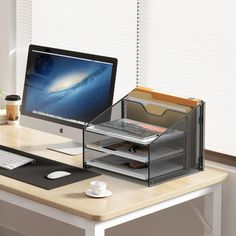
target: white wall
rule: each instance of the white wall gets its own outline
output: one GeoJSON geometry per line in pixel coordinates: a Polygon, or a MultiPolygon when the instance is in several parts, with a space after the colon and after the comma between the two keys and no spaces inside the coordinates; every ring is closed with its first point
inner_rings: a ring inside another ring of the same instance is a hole
{"type": "MultiPolygon", "coordinates": [[[[7,94],[11,93],[15,93],[15,53],[11,54],[9,57],[9,53],[14,51],[12,51],[15,47],[15,21],[16,15],[15,0],[0,0],[0,36],[1,34],[0,41],[0,89],[4,91],[7,94]]],[[[2,99],[0,102],[0,106],[4,105],[3,104],[2,99]]]]}

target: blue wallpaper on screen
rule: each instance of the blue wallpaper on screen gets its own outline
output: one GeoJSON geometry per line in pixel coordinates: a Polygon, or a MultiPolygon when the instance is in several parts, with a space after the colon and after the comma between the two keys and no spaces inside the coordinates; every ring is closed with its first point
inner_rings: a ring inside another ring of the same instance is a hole
{"type": "Polygon", "coordinates": [[[101,63],[87,60],[46,54],[42,54],[34,52],[34,57],[27,69],[26,83],[27,89],[27,94],[25,102],[25,111],[30,112],[39,112],[61,117],[66,119],[70,119],[79,121],[88,122],[102,112],[108,105],[112,73],[112,64],[101,63]]]}

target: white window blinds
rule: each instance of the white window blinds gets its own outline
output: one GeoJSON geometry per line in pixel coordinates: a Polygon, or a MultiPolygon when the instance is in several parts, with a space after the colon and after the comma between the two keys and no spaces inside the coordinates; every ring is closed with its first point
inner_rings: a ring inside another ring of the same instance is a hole
{"type": "Polygon", "coordinates": [[[236,144],[235,140],[236,128],[235,124],[236,120],[236,110],[235,108],[236,98],[236,29],[235,25],[236,19],[236,2],[232,0],[219,0],[215,1],[207,0],[147,0],[149,1],[140,0],[140,17],[141,21],[140,30],[140,79],[139,84],[162,91],[188,97],[197,97],[206,101],[206,123],[205,128],[206,134],[205,145],[207,149],[236,156],[236,144]]]}
{"type": "Polygon", "coordinates": [[[31,8],[31,1],[29,0],[17,0],[16,3],[16,93],[20,95],[23,91],[23,85],[25,77],[25,71],[27,59],[28,46],[31,42],[31,38],[32,26],[31,21],[32,21],[31,17],[32,13],[31,8]]]}
{"type": "MultiPolygon", "coordinates": [[[[114,101],[122,97],[135,87],[136,81],[136,41],[137,34],[136,30],[137,8],[137,4],[136,0],[119,1],[115,0],[64,0],[60,1],[56,0],[18,0],[18,36],[17,40],[24,42],[25,45],[19,45],[19,49],[25,50],[29,42],[36,44],[95,54],[114,57],[118,58],[118,63],[114,101]],[[26,37],[25,41],[20,39],[26,37]]],[[[25,56],[21,53],[18,62],[18,72],[17,77],[19,81],[18,92],[22,91],[25,67],[21,65],[25,63],[25,56]]]]}
{"type": "Polygon", "coordinates": [[[235,135],[236,131],[234,124],[236,120],[236,111],[235,107],[236,97],[236,29],[234,24],[236,20],[236,3],[232,0],[177,0],[81,0],[64,0],[60,1],[54,0],[18,0],[17,13],[17,88],[21,93],[24,75],[26,55],[25,50],[29,42],[72,50],[117,57],[119,61],[118,65],[117,80],[115,91],[115,101],[135,87],[137,74],[137,84],[157,89],[164,92],[177,94],[188,97],[198,97],[206,101],[206,148],[231,155],[236,155],[235,135]]]}

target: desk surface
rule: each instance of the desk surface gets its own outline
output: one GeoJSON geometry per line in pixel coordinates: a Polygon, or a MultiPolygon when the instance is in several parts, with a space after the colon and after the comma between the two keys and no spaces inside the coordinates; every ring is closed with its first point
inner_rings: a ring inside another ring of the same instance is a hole
{"type": "MultiPolygon", "coordinates": [[[[158,203],[213,184],[221,182],[227,177],[227,173],[213,168],[206,168],[206,170],[195,174],[190,175],[157,185],[153,187],[147,187],[141,184],[124,179],[103,175],[95,178],[108,182],[108,187],[113,193],[112,197],[97,199],[88,197],[83,193],[89,187],[91,179],[75,183],[51,190],[45,190],[16,180],[0,175],[0,189],[10,192],[41,203],[91,220],[100,221],[106,220],[158,203]]],[[[30,129],[5,125],[0,125],[0,144],[8,146],[65,163],[76,166],[82,166],[82,156],[69,156],[51,151],[46,149],[47,144],[58,143],[68,141],[68,139],[63,138],[45,133],[30,129]]]]}

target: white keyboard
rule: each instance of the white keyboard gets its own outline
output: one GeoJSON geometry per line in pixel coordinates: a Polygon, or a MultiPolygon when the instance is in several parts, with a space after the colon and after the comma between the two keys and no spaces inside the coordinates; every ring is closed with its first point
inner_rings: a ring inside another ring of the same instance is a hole
{"type": "Polygon", "coordinates": [[[1,167],[5,169],[12,170],[16,168],[35,161],[34,160],[34,159],[29,158],[18,154],[3,150],[0,149],[0,169],[1,167]]]}

